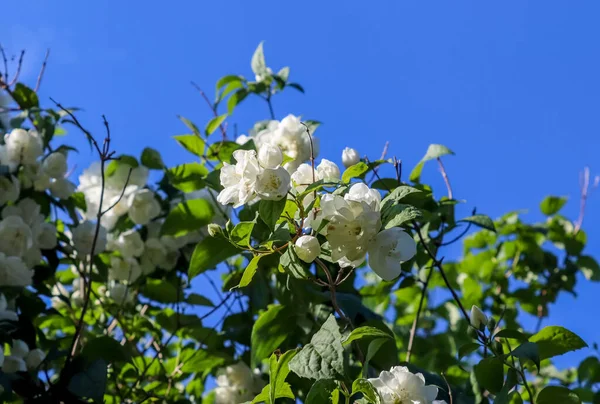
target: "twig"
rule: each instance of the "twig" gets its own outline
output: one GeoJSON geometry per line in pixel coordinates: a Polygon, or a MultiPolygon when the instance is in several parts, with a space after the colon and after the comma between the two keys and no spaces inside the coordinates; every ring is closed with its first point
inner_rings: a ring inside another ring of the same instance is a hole
{"type": "Polygon", "coordinates": [[[417,311],[410,331],[409,340],[407,348],[406,361],[410,363],[411,354],[415,336],[417,329],[420,315],[427,292],[428,285],[432,275],[434,267],[432,266],[430,269],[422,288],[421,294],[417,311]]]}
{"type": "Polygon", "coordinates": [[[445,382],[448,389],[449,400],[449,404],[453,404],[453,400],[451,387],[446,378],[446,377],[442,371],[441,374],[441,375],[445,382]]]}
{"type": "Polygon", "coordinates": [[[266,102],[267,102],[270,114],[271,119],[274,120],[275,120],[275,116],[271,100],[271,91],[270,86],[268,90],[268,94],[265,98],[266,102]]]}
{"type": "Polygon", "coordinates": [[[574,229],[574,235],[578,234],[582,226],[584,220],[586,205],[588,194],[590,179],[590,172],[589,167],[585,167],[583,172],[580,177],[580,185],[581,191],[579,216],[576,222],[574,229]]]}
{"type": "Polygon", "coordinates": [[[25,52],[25,50],[22,50],[21,52],[17,66],[17,69],[15,75],[8,85],[10,86],[14,85],[17,81],[20,75],[21,70],[22,66],[23,59],[25,52]]]}
{"type": "Polygon", "coordinates": [[[435,256],[431,251],[427,245],[422,235],[420,227],[416,221],[412,221],[413,225],[418,235],[419,239],[424,247],[427,253],[433,261],[434,265],[439,271],[447,287],[450,291],[453,297],[460,309],[467,322],[469,322],[469,315],[462,304],[457,293],[452,287],[449,281],[443,268],[442,262],[441,260],[437,260],[435,256]]]}
{"type": "Polygon", "coordinates": [[[325,273],[328,280],[328,284],[327,285],[330,291],[332,305],[337,314],[341,317],[340,318],[346,322],[352,327],[351,321],[343,312],[339,306],[337,302],[336,293],[336,287],[330,272],[326,265],[318,257],[315,262],[325,273]]]}
{"type": "MultiPolygon", "coordinates": [[[[190,85],[194,86],[206,102],[213,113],[215,118],[219,116],[217,111],[214,105],[208,98],[205,93],[196,83],[192,81],[190,85]]],[[[227,136],[226,135],[226,131],[223,125],[221,123],[219,126],[222,136],[223,140],[225,140],[227,136]]]]}
{"type": "Polygon", "coordinates": [[[117,200],[109,207],[105,210],[102,213],[103,216],[105,214],[114,208],[122,199],[126,191],[130,178],[133,168],[129,168],[128,174],[121,193],[117,200]]]}
{"type": "MultiPolygon", "coordinates": [[[[381,155],[380,160],[384,160],[385,157],[387,153],[389,146],[389,141],[386,141],[381,155]]],[[[377,171],[379,167],[374,167],[373,172],[373,174],[368,182],[368,183],[372,183],[375,177],[376,177],[377,171]]]]}
{"type": "Polygon", "coordinates": [[[5,52],[4,48],[0,43],[0,52],[2,56],[3,60],[4,68],[4,79],[2,80],[8,80],[9,73],[8,68],[8,59],[5,52]]]}
{"type": "Polygon", "coordinates": [[[35,89],[36,94],[39,90],[41,83],[47,64],[48,59],[50,54],[50,49],[47,49],[43,63],[37,78],[35,89]]]}
{"type": "Polygon", "coordinates": [[[448,198],[452,200],[453,199],[453,195],[452,188],[450,184],[449,179],[444,166],[440,157],[438,157],[437,160],[440,167],[440,170],[446,186],[448,194],[448,198]]]}

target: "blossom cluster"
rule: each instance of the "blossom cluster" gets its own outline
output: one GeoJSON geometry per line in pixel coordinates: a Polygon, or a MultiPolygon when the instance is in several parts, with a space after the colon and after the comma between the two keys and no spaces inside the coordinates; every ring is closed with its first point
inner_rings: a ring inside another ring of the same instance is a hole
{"type": "Polygon", "coordinates": [[[261,391],[265,384],[260,377],[260,372],[254,372],[243,362],[239,362],[221,369],[217,373],[215,393],[215,404],[222,404],[243,403],[250,401],[261,391]]]}
{"type": "MultiPolygon", "coordinates": [[[[361,182],[351,185],[345,194],[335,193],[313,193],[303,194],[309,186],[317,181],[331,184],[335,188],[340,188],[340,168],[333,162],[324,158],[317,166],[303,162],[314,158],[318,149],[316,139],[311,136],[298,117],[289,115],[281,121],[269,121],[265,128],[253,135],[257,150],[236,150],[233,154],[236,164],[225,163],[220,174],[221,184],[224,188],[217,198],[222,205],[231,204],[236,208],[258,199],[269,200],[280,200],[286,197],[302,196],[304,208],[317,205],[301,219],[302,226],[311,229],[310,233],[299,237],[295,242],[296,253],[304,262],[313,262],[321,253],[321,245],[316,235],[321,235],[328,241],[332,260],[342,267],[357,267],[364,263],[368,253],[370,266],[383,280],[392,280],[400,274],[400,263],[410,260],[416,253],[416,243],[410,235],[397,227],[382,230],[380,192],[361,182]],[[288,162],[284,164],[284,157],[289,157],[288,162]],[[316,204],[315,197],[320,200],[316,204]]],[[[358,163],[360,158],[356,150],[347,147],[342,153],[342,161],[347,168],[358,163]]],[[[244,137],[241,141],[245,142],[250,138],[244,137]]]]}

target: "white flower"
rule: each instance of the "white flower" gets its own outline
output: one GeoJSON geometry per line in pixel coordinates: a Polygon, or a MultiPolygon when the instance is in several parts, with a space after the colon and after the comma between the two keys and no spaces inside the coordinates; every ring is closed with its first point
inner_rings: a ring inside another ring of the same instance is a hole
{"type": "Polygon", "coordinates": [[[267,168],[261,171],[257,178],[256,185],[256,192],[261,199],[268,200],[280,200],[285,197],[290,187],[290,175],[282,166],[275,169],[271,169],[267,168]]]}
{"type": "Polygon", "coordinates": [[[323,180],[327,182],[335,182],[339,181],[340,177],[340,170],[338,166],[334,163],[326,159],[322,159],[320,164],[316,168],[319,180],[323,180]]]}
{"type": "Polygon", "coordinates": [[[343,150],[342,155],[342,161],[343,165],[347,168],[358,163],[360,161],[360,157],[358,151],[352,148],[347,147],[343,150]]]}
{"type": "Polygon", "coordinates": [[[441,404],[445,401],[436,400],[438,392],[438,387],[431,385],[425,385],[425,379],[421,373],[414,374],[409,371],[407,367],[396,366],[391,368],[389,372],[385,371],[381,372],[379,378],[370,378],[369,381],[378,392],[381,398],[383,404],[441,404]]]}
{"type": "Polygon", "coordinates": [[[18,339],[14,340],[13,340],[11,348],[11,356],[15,356],[21,358],[25,358],[29,352],[29,348],[27,344],[23,341],[18,339]]]}
{"type": "Polygon", "coordinates": [[[217,385],[215,392],[216,397],[215,404],[237,404],[244,403],[251,400],[255,395],[261,391],[262,387],[259,379],[244,362],[239,362],[218,371],[218,376],[216,381],[217,385]]]}
{"type": "Polygon", "coordinates": [[[244,134],[242,134],[236,138],[235,142],[240,145],[243,145],[251,139],[250,137],[244,134]]]}
{"type": "Polygon", "coordinates": [[[13,129],[10,134],[5,136],[5,144],[8,157],[11,162],[24,165],[29,164],[34,164],[39,157],[43,154],[43,146],[42,141],[36,131],[32,130],[27,131],[23,129],[13,129]]]}
{"type": "Polygon", "coordinates": [[[52,223],[44,222],[39,224],[33,229],[32,229],[36,239],[36,243],[39,248],[44,249],[50,249],[54,248],[57,244],[57,231],[56,227],[52,223]]]}
{"type": "Polygon", "coordinates": [[[235,207],[241,206],[247,203],[255,197],[255,185],[260,169],[255,150],[237,150],[232,153],[236,161],[236,165],[232,165],[225,163],[221,170],[220,177],[221,184],[224,188],[217,197],[217,201],[223,205],[231,204],[235,207]]]}
{"type": "Polygon", "coordinates": [[[473,327],[477,329],[480,329],[484,327],[488,324],[488,319],[486,315],[484,314],[480,308],[474,305],[473,305],[471,309],[470,318],[470,322],[473,327]]]}
{"type": "Polygon", "coordinates": [[[142,187],[146,185],[149,173],[149,169],[141,165],[134,168],[126,164],[120,163],[117,167],[116,171],[110,176],[107,179],[107,187],[121,191],[127,186],[131,186],[142,187]],[[131,174],[128,173],[131,169],[131,174]],[[129,175],[129,181],[127,179],[129,175]]]}
{"type": "Polygon", "coordinates": [[[387,281],[393,280],[399,276],[401,272],[401,263],[409,260],[416,254],[417,248],[416,243],[412,237],[401,229],[397,227],[393,227],[382,231],[378,233],[368,249],[369,259],[369,265],[373,271],[383,279],[387,281]]]}
{"type": "MultiPolygon", "coordinates": [[[[8,310],[8,304],[6,299],[4,295],[0,293],[0,321],[18,321],[18,316],[16,312],[12,310],[8,310]]],[[[0,346],[0,356],[3,357],[3,352],[0,346]]],[[[1,362],[0,365],[1,367],[1,362]]]]}
{"type": "Polygon", "coordinates": [[[27,371],[26,362],[20,357],[10,356],[5,356],[4,361],[2,367],[2,371],[5,373],[10,373],[23,372],[27,371]]]}
{"type": "Polygon", "coordinates": [[[26,365],[29,370],[34,370],[38,368],[45,358],[46,357],[45,353],[41,350],[36,348],[30,351],[26,358],[26,365]]]}
{"type": "Polygon", "coordinates": [[[144,243],[141,238],[140,233],[134,230],[130,230],[120,234],[117,240],[112,243],[111,249],[119,251],[124,258],[128,258],[139,257],[144,253],[144,243]]]}
{"type": "Polygon", "coordinates": [[[119,305],[125,305],[129,303],[133,302],[135,296],[134,293],[127,285],[119,283],[112,283],[109,287],[107,294],[112,300],[119,305]]]}
{"type": "Polygon", "coordinates": [[[65,178],[59,178],[57,179],[53,179],[50,184],[49,189],[51,194],[55,197],[62,200],[66,200],[74,193],[76,189],[76,185],[70,181],[65,178]]]}
{"type": "Polygon", "coordinates": [[[305,191],[307,187],[319,179],[316,169],[313,177],[313,170],[311,165],[305,163],[301,163],[298,167],[295,172],[291,175],[295,188],[300,193],[305,191]]]}
{"type": "MultiPolygon", "coordinates": [[[[90,221],[84,221],[72,230],[72,238],[75,248],[80,255],[83,256],[91,254],[96,228],[96,224],[90,221]]],[[[94,254],[100,254],[105,250],[107,241],[107,234],[106,229],[100,226],[94,252],[94,254]]]]}
{"type": "Polygon", "coordinates": [[[2,211],[2,218],[6,218],[10,216],[17,216],[21,217],[26,224],[30,226],[34,225],[40,221],[44,221],[44,217],[41,213],[41,208],[32,198],[26,198],[19,201],[16,205],[12,205],[5,207],[2,211]]]}
{"type": "Polygon", "coordinates": [[[31,268],[39,264],[42,259],[42,255],[40,250],[38,246],[34,246],[28,250],[27,251],[22,258],[26,266],[26,267],[31,268]]]}
{"type": "Polygon", "coordinates": [[[129,212],[128,210],[129,217],[135,224],[144,225],[148,223],[160,214],[161,208],[159,203],[154,194],[154,192],[148,189],[140,189],[130,196],[129,201],[129,212]]]}
{"type": "Polygon", "coordinates": [[[363,197],[357,197],[358,191],[352,192],[355,186],[365,184],[355,184],[344,197],[328,194],[324,195],[321,200],[321,210],[311,226],[318,229],[322,220],[329,221],[322,231],[327,238],[331,247],[331,258],[343,267],[360,265],[365,259],[369,245],[378,233],[381,226],[381,222],[378,199],[374,194],[379,195],[378,191],[369,189],[359,194],[363,197]]]}
{"type": "Polygon", "coordinates": [[[28,249],[33,246],[33,237],[31,229],[23,220],[20,216],[9,216],[0,221],[0,252],[13,256],[22,257],[28,249]]]}
{"type": "Polygon", "coordinates": [[[267,168],[274,169],[281,165],[283,161],[283,155],[279,147],[273,144],[268,143],[261,146],[258,151],[258,160],[260,164],[263,168],[267,168]]]}
{"type": "Polygon", "coordinates": [[[20,191],[20,184],[17,178],[13,176],[10,177],[0,176],[0,207],[10,202],[10,203],[14,202],[18,199],[20,191]]]}
{"type": "Polygon", "coordinates": [[[160,240],[156,238],[150,238],[146,240],[144,253],[141,259],[141,264],[142,270],[144,274],[148,274],[154,271],[155,267],[164,262],[167,255],[167,251],[166,247],[162,244],[160,240]]]}
{"type": "Polygon", "coordinates": [[[373,211],[380,211],[381,195],[378,190],[369,188],[366,184],[362,183],[357,183],[352,185],[349,190],[345,197],[347,200],[351,200],[368,204],[373,211]]]}
{"type": "Polygon", "coordinates": [[[296,240],[295,245],[295,251],[299,258],[303,261],[309,263],[313,262],[319,255],[321,251],[320,243],[316,237],[311,236],[307,235],[303,235],[296,240]]]}
{"type": "Polygon", "coordinates": [[[43,172],[49,176],[49,177],[58,179],[64,177],[68,169],[67,164],[67,160],[65,154],[58,152],[52,153],[43,160],[42,166],[43,172]]]}
{"type": "Polygon", "coordinates": [[[114,256],[110,260],[111,265],[110,270],[110,278],[114,280],[125,281],[132,283],[136,281],[142,273],[141,268],[138,262],[135,258],[126,258],[126,259],[114,256]]]}

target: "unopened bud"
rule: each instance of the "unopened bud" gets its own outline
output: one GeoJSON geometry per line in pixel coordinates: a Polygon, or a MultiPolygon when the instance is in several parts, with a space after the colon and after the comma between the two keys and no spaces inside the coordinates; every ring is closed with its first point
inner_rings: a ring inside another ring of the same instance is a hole
{"type": "Polygon", "coordinates": [[[208,225],[208,232],[211,237],[215,237],[223,235],[223,229],[218,224],[212,223],[208,225]]]}

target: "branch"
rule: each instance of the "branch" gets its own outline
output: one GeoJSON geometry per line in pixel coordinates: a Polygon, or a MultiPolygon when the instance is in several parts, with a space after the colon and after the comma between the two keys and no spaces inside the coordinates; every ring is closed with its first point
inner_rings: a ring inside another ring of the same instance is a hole
{"type": "Polygon", "coordinates": [[[412,349],[414,343],[414,339],[418,325],[420,315],[427,292],[428,285],[432,275],[434,267],[432,266],[430,269],[423,286],[416,315],[413,322],[410,332],[408,345],[407,349],[406,362],[410,362],[411,355],[412,349]]]}
{"type": "Polygon", "coordinates": [[[453,195],[452,188],[450,184],[449,179],[444,166],[440,157],[438,157],[437,160],[440,167],[440,170],[443,178],[446,185],[447,190],[449,199],[453,199],[453,195]]]}
{"type": "MultiPolygon", "coordinates": [[[[590,184],[590,172],[589,167],[585,167],[583,172],[581,173],[580,182],[581,193],[580,200],[580,205],[579,216],[576,222],[574,230],[575,236],[580,231],[584,221],[586,205],[590,184]]],[[[597,186],[597,181],[595,181],[594,187],[597,186]]]]}
{"type": "Polygon", "coordinates": [[[43,63],[37,78],[35,89],[34,91],[37,93],[40,87],[41,83],[47,64],[48,59],[50,54],[50,49],[47,49],[43,63]]]}
{"type": "MultiPolygon", "coordinates": [[[[213,113],[215,118],[219,116],[217,111],[214,105],[208,98],[205,93],[196,83],[192,81],[191,85],[195,87],[202,97],[206,102],[213,113]]],[[[219,126],[222,136],[223,140],[227,139],[226,138],[226,131],[223,125],[221,123],[219,126]]]]}
{"type": "MultiPolygon", "coordinates": [[[[10,86],[14,85],[17,81],[20,75],[21,70],[22,66],[23,59],[25,52],[25,50],[22,50],[20,55],[18,63],[17,68],[15,75],[8,85],[10,86]]],[[[8,77],[5,78],[8,80],[8,77]]]]}

